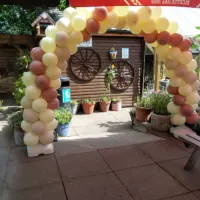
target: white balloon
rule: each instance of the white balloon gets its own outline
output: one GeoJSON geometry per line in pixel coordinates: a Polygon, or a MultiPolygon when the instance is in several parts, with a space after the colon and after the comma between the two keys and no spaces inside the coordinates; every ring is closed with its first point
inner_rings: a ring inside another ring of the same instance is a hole
{"type": "Polygon", "coordinates": [[[57,32],[58,31],[63,31],[67,33],[71,32],[72,31],[72,27],[71,24],[70,19],[63,17],[59,19],[56,23],[57,32]]]}
{"type": "Polygon", "coordinates": [[[24,137],[24,141],[25,145],[30,146],[34,146],[38,144],[39,140],[39,136],[34,134],[35,133],[29,132],[27,133],[26,133],[24,137]]]}
{"type": "Polygon", "coordinates": [[[26,133],[31,132],[31,123],[29,123],[24,120],[23,120],[21,124],[21,127],[26,133]]]}
{"type": "Polygon", "coordinates": [[[55,39],[56,33],[56,27],[54,25],[50,25],[46,28],[45,33],[45,34],[48,38],[49,37],[53,39],[55,39]]]}

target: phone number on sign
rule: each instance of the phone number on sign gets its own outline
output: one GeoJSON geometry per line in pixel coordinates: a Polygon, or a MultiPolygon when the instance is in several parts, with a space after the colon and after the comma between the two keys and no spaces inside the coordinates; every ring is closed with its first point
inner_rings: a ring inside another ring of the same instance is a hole
{"type": "Polygon", "coordinates": [[[153,4],[157,4],[170,5],[178,5],[176,4],[183,5],[189,5],[190,4],[190,0],[151,0],[152,5],[153,4]]]}

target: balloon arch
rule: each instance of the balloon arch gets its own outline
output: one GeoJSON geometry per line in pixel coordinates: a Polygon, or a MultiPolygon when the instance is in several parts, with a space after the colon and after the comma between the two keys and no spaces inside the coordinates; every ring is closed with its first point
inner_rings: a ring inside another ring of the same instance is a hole
{"type": "Polygon", "coordinates": [[[186,122],[192,124],[196,123],[199,118],[195,110],[198,106],[200,98],[197,91],[200,85],[194,70],[197,68],[197,63],[194,59],[190,50],[191,45],[191,41],[178,33],[178,24],[175,22],[169,22],[167,18],[161,16],[162,12],[161,7],[141,7],[136,11],[131,7],[110,7],[76,8],[70,7],[64,10],[63,17],[56,22],[55,26],[51,25],[46,28],[45,32],[45,36],[40,43],[40,47],[33,48],[31,52],[31,56],[33,60],[29,67],[30,72],[25,72],[23,76],[23,80],[26,85],[25,95],[21,101],[21,104],[24,109],[23,118],[24,120],[21,125],[22,129],[26,132],[24,139],[25,144],[30,147],[51,144],[54,139],[53,131],[57,126],[57,122],[54,117],[54,111],[59,105],[59,101],[57,98],[57,90],[61,85],[60,77],[61,71],[67,69],[67,60],[77,52],[77,45],[84,41],[88,41],[93,33],[104,34],[108,28],[115,28],[120,29],[127,28],[135,35],[143,36],[145,41],[154,48],[160,60],[165,62],[165,75],[170,78],[170,84],[167,91],[173,96],[173,102],[169,103],[168,107],[168,111],[172,114],[171,119],[173,125],[182,125],[186,122]]]}

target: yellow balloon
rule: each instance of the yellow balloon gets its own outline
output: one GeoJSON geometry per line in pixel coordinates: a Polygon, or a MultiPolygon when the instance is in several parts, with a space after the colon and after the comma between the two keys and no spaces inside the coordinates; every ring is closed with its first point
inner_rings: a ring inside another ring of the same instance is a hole
{"type": "Polygon", "coordinates": [[[113,10],[118,16],[123,17],[127,15],[129,10],[129,7],[127,6],[116,6],[113,10]]]}
{"type": "Polygon", "coordinates": [[[24,72],[22,78],[23,81],[25,85],[30,85],[35,84],[35,80],[36,76],[30,72],[24,72]]]}
{"type": "Polygon", "coordinates": [[[72,30],[72,26],[70,20],[70,19],[63,17],[59,19],[56,23],[56,27],[57,31],[63,31],[67,33],[71,32],[72,30]]]}
{"type": "Polygon", "coordinates": [[[161,32],[164,31],[166,31],[167,30],[169,26],[169,22],[168,19],[167,19],[163,17],[159,18],[156,20],[156,29],[161,32]]]}
{"type": "Polygon", "coordinates": [[[171,33],[169,34],[177,33],[177,32],[179,28],[178,23],[176,22],[170,22],[169,26],[167,30],[167,32],[171,33]]]}
{"type": "Polygon", "coordinates": [[[24,141],[25,145],[30,146],[34,146],[38,144],[39,142],[39,136],[34,134],[35,133],[29,132],[27,133],[26,133],[24,137],[24,141]]]}
{"type": "Polygon", "coordinates": [[[44,110],[45,111],[39,113],[39,119],[43,122],[51,122],[54,118],[54,113],[51,109],[48,109],[44,110]]]}
{"type": "Polygon", "coordinates": [[[118,18],[117,14],[113,12],[109,12],[107,18],[108,22],[108,26],[109,28],[113,28],[117,26],[119,18],[118,20],[118,18]]]}
{"type": "Polygon", "coordinates": [[[60,79],[55,79],[57,80],[50,80],[50,86],[56,89],[59,89],[61,87],[61,83],[60,79]]]}
{"type": "Polygon", "coordinates": [[[164,71],[165,76],[169,78],[173,77],[175,75],[175,71],[173,70],[169,70],[165,68],[164,71]]]}
{"type": "Polygon", "coordinates": [[[163,62],[165,62],[167,59],[167,55],[159,55],[158,57],[158,61],[163,62]]]}
{"type": "Polygon", "coordinates": [[[186,117],[185,117],[179,113],[175,114],[171,116],[171,120],[172,124],[179,126],[180,125],[184,125],[186,122],[186,117]]]}
{"type": "Polygon", "coordinates": [[[56,45],[55,40],[49,37],[44,37],[40,42],[40,46],[43,51],[46,52],[54,52],[56,48],[56,45]]]}
{"type": "Polygon", "coordinates": [[[198,104],[194,104],[190,105],[192,106],[194,110],[195,110],[199,107],[198,104]]]}
{"type": "Polygon", "coordinates": [[[155,43],[149,44],[153,47],[157,47],[158,45],[157,41],[153,42],[155,43]]]}
{"type": "Polygon", "coordinates": [[[56,129],[57,125],[58,125],[58,121],[55,119],[53,119],[53,120],[47,123],[45,123],[45,129],[48,131],[54,131],[52,130],[56,129]]]}
{"type": "Polygon", "coordinates": [[[139,21],[144,22],[149,20],[151,16],[152,12],[150,7],[146,6],[142,7],[141,6],[138,10],[138,13],[137,11],[139,21]]]}
{"type": "Polygon", "coordinates": [[[171,78],[169,84],[174,87],[180,87],[183,83],[183,79],[179,77],[175,76],[171,78]]]}
{"type": "Polygon", "coordinates": [[[101,34],[107,33],[106,32],[108,28],[108,20],[107,19],[103,21],[100,21],[99,23],[100,25],[100,29],[98,33],[101,34]]]}
{"type": "Polygon", "coordinates": [[[25,109],[31,108],[32,106],[32,100],[28,99],[25,95],[21,100],[21,102],[20,102],[22,107],[25,109]]]}
{"type": "Polygon", "coordinates": [[[143,28],[142,28],[145,33],[149,34],[155,31],[156,29],[156,24],[154,20],[152,19],[150,19],[143,24],[143,28]]]}
{"type": "Polygon", "coordinates": [[[85,29],[86,25],[86,19],[85,19],[80,15],[75,15],[77,16],[73,17],[72,22],[72,26],[75,31],[81,31],[85,29]]]}
{"type": "Polygon", "coordinates": [[[140,33],[142,30],[142,26],[141,25],[137,23],[137,24],[132,25],[130,28],[130,30],[132,34],[136,34],[136,35],[140,33]]]}
{"type": "Polygon", "coordinates": [[[27,122],[29,123],[33,123],[38,120],[39,117],[37,112],[36,112],[32,109],[24,109],[23,115],[23,119],[27,122]]]}
{"type": "Polygon", "coordinates": [[[70,20],[77,14],[77,10],[75,8],[69,7],[65,9],[63,13],[64,17],[70,19],[70,20]]]}
{"type": "Polygon", "coordinates": [[[182,52],[180,58],[179,57],[179,62],[182,64],[188,64],[192,61],[193,57],[192,53],[188,52],[190,51],[184,51],[186,52],[182,52]]]}
{"type": "Polygon", "coordinates": [[[194,59],[193,58],[191,62],[187,64],[187,66],[190,72],[191,71],[192,71],[196,70],[197,66],[197,61],[194,59]]]}
{"type": "Polygon", "coordinates": [[[152,12],[152,16],[151,14],[152,19],[158,19],[162,14],[162,8],[160,6],[156,6],[151,8],[152,12]]]}
{"type": "Polygon", "coordinates": [[[21,122],[21,126],[22,130],[24,130],[26,133],[31,132],[31,123],[29,123],[24,120],[21,122]]]}
{"type": "Polygon", "coordinates": [[[46,131],[43,135],[39,136],[39,142],[44,145],[45,145],[49,144],[53,142],[55,137],[53,131],[46,131]]]}
{"type": "Polygon", "coordinates": [[[178,61],[181,55],[181,50],[177,47],[171,47],[169,50],[168,54],[168,58],[172,60],[176,60],[175,61],[177,60],[178,61]]]}
{"type": "Polygon", "coordinates": [[[76,53],[78,49],[77,46],[77,45],[69,43],[68,45],[68,49],[70,53],[70,55],[72,55],[76,53]]]}
{"type": "Polygon", "coordinates": [[[192,91],[196,91],[199,90],[200,86],[200,81],[198,80],[192,84],[192,91]]]}
{"type": "Polygon", "coordinates": [[[58,62],[58,58],[56,54],[54,53],[45,53],[42,58],[43,63],[45,66],[52,67],[56,67],[56,66],[58,62]]]}
{"type": "Polygon", "coordinates": [[[200,97],[198,93],[190,93],[186,98],[186,103],[191,104],[195,104],[199,103],[200,99],[200,97]]]}
{"type": "Polygon", "coordinates": [[[25,92],[25,96],[29,99],[33,100],[39,98],[41,94],[41,90],[34,85],[30,85],[26,87],[25,92]]]}
{"type": "Polygon", "coordinates": [[[174,60],[172,60],[168,59],[165,64],[165,67],[168,69],[175,69],[179,63],[178,61],[174,60]]]}
{"type": "Polygon", "coordinates": [[[83,42],[83,34],[81,32],[77,31],[72,31],[69,35],[69,39],[70,43],[79,44],[83,42]]]}
{"type": "Polygon", "coordinates": [[[46,70],[46,74],[49,78],[53,80],[58,79],[61,77],[61,72],[60,68],[57,67],[53,68],[49,68],[49,66],[46,70]]]}
{"type": "Polygon", "coordinates": [[[127,15],[125,17],[125,21],[127,26],[130,27],[134,24],[136,24],[138,20],[138,16],[136,12],[133,10],[129,10],[127,15]]]}
{"type": "Polygon", "coordinates": [[[45,33],[46,37],[51,37],[49,38],[55,39],[57,30],[56,31],[56,27],[54,25],[50,25],[45,29],[45,33]]]}
{"type": "Polygon", "coordinates": [[[118,24],[116,25],[116,29],[124,29],[126,25],[125,20],[125,18],[123,17],[118,17],[118,24]]]}
{"type": "Polygon", "coordinates": [[[180,86],[178,90],[181,95],[183,96],[187,96],[192,92],[192,88],[191,85],[187,84],[184,84],[180,86]]]}
{"type": "Polygon", "coordinates": [[[32,107],[34,111],[38,112],[42,112],[46,110],[47,109],[47,105],[48,105],[46,101],[42,98],[37,98],[39,99],[35,99],[32,104],[32,107]]]}
{"type": "Polygon", "coordinates": [[[76,8],[78,13],[78,14],[82,16],[86,19],[88,19],[92,17],[92,14],[94,10],[94,7],[78,7],[76,8]]]}
{"type": "Polygon", "coordinates": [[[160,56],[167,56],[169,51],[169,45],[158,45],[156,48],[156,53],[160,56]]]}
{"type": "Polygon", "coordinates": [[[172,102],[170,102],[167,106],[167,108],[168,112],[174,114],[179,112],[180,110],[180,106],[178,106],[172,102]]]}

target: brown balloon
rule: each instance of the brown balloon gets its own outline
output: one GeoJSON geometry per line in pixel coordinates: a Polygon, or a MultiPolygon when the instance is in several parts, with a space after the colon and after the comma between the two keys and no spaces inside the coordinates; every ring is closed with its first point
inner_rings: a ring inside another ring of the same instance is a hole
{"type": "Polygon", "coordinates": [[[187,117],[186,120],[187,123],[190,124],[196,124],[199,120],[199,115],[195,112],[194,111],[192,115],[187,117]]]}
{"type": "Polygon", "coordinates": [[[87,20],[86,31],[89,33],[98,33],[100,29],[100,25],[99,22],[94,19],[89,19],[87,20]]]}
{"type": "Polygon", "coordinates": [[[181,45],[181,44],[183,40],[183,36],[181,34],[175,33],[171,35],[169,44],[174,47],[176,47],[180,45],[181,45]]]}
{"type": "Polygon", "coordinates": [[[183,77],[187,75],[188,74],[188,70],[187,66],[186,66],[183,64],[179,64],[175,69],[175,75],[181,77],[183,77]]]}
{"type": "Polygon", "coordinates": [[[192,43],[190,39],[183,39],[183,40],[180,45],[179,47],[181,51],[188,51],[191,47],[192,43]]]}
{"type": "Polygon", "coordinates": [[[180,107],[180,112],[183,116],[187,117],[192,115],[194,111],[193,107],[190,105],[186,104],[180,107]]]}
{"type": "Polygon", "coordinates": [[[93,18],[98,21],[104,21],[106,18],[108,14],[108,12],[106,8],[107,7],[102,7],[104,6],[100,7],[95,7],[94,11],[93,12],[93,18]]]}
{"type": "Polygon", "coordinates": [[[83,32],[82,30],[83,37],[83,41],[86,42],[90,40],[91,38],[91,34],[89,33],[85,30],[83,32]]]}
{"type": "Polygon", "coordinates": [[[58,94],[56,89],[54,88],[49,88],[47,89],[43,91],[42,90],[42,95],[41,96],[48,102],[50,102],[57,98],[58,94]]]}
{"type": "Polygon", "coordinates": [[[40,76],[36,76],[35,83],[37,87],[43,90],[47,89],[48,87],[49,89],[50,83],[50,82],[49,78],[45,75],[38,75],[40,76]]]}
{"type": "Polygon", "coordinates": [[[164,32],[160,32],[157,37],[157,40],[158,44],[163,45],[165,45],[169,43],[170,39],[170,33],[166,31],[162,31],[164,32]]]}
{"type": "Polygon", "coordinates": [[[177,105],[181,106],[185,104],[186,102],[186,97],[185,97],[181,95],[175,95],[173,98],[173,102],[177,105]]]}
{"type": "Polygon", "coordinates": [[[195,73],[191,71],[187,73],[184,78],[184,81],[189,84],[193,84],[197,79],[197,77],[196,73],[195,73]]]}
{"type": "Polygon", "coordinates": [[[35,60],[31,62],[29,66],[29,70],[35,75],[41,75],[45,73],[46,68],[44,64],[40,61],[37,61],[35,60]]]}
{"type": "Polygon", "coordinates": [[[54,110],[58,108],[60,104],[59,100],[57,98],[53,100],[54,101],[48,102],[48,109],[54,110]]]}
{"type": "Polygon", "coordinates": [[[172,95],[176,95],[179,94],[178,89],[178,87],[174,87],[170,85],[169,85],[167,89],[168,93],[172,95]]]}
{"type": "Polygon", "coordinates": [[[158,33],[159,32],[155,31],[154,32],[149,34],[145,34],[144,37],[145,42],[150,44],[155,42],[157,39],[158,33]]]}
{"type": "Polygon", "coordinates": [[[33,60],[42,61],[42,57],[44,54],[44,53],[40,47],[36,47],[32,49],[30,53],[31,57],[33,60]]]}

